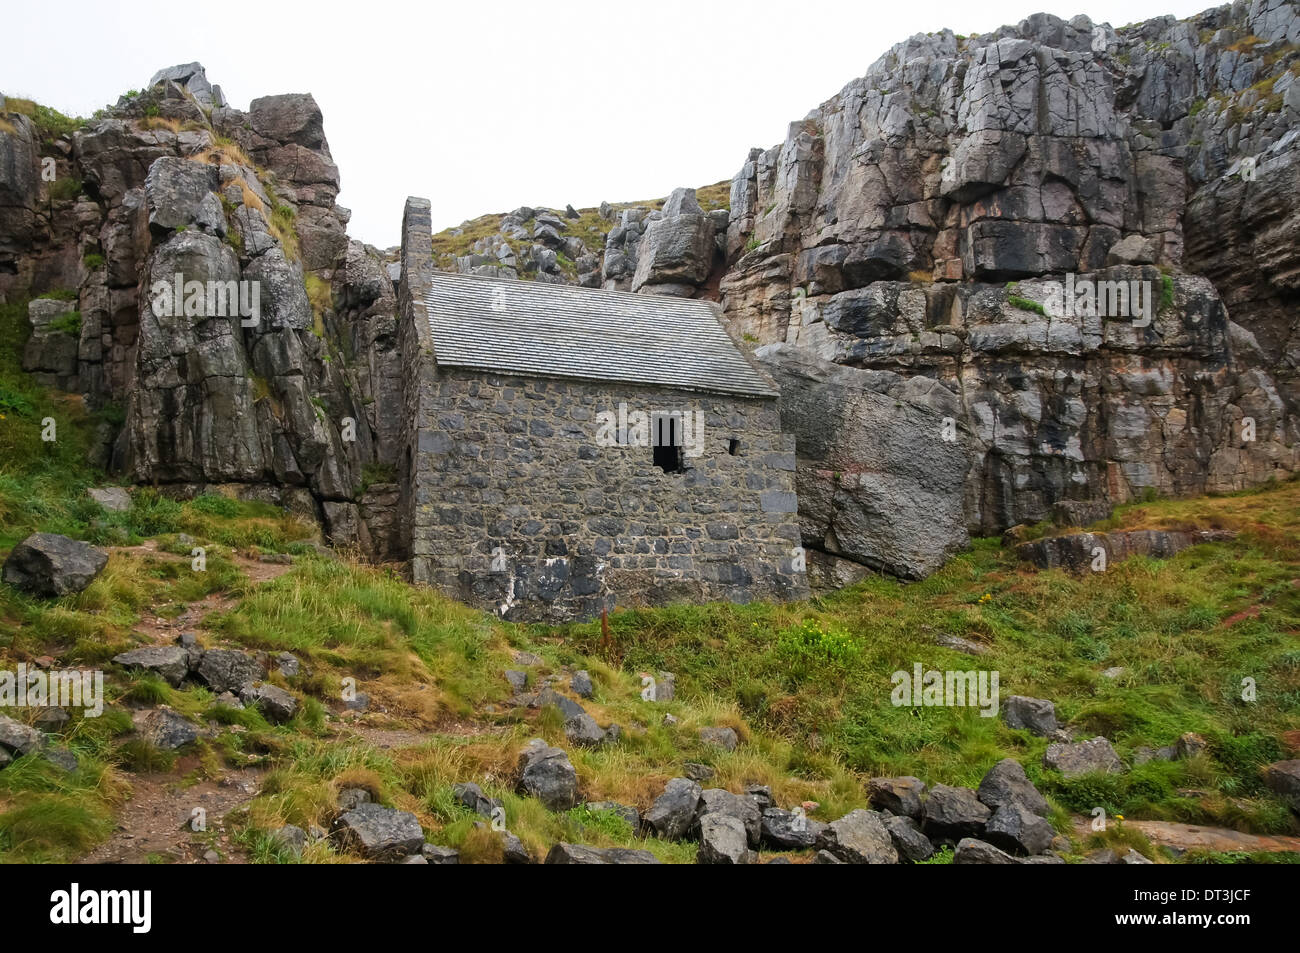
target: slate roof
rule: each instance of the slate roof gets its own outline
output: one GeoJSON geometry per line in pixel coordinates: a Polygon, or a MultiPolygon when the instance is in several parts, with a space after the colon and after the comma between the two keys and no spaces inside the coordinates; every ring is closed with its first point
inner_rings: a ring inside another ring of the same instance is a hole
{"type": "Polygon", "coordinates": [[[434,272],[425,298],[437,364],[509,373],[657,385],[669,388],[766,397],[779,395],[773,384],[746,360],[720,323],[711,306],[705,301],[439,272],[434,272]]]}

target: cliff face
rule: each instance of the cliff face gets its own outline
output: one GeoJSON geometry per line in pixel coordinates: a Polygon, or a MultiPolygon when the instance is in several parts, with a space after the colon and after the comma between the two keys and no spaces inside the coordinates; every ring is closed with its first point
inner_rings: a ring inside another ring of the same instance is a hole
{"type": "MultiPolygon", "coordinates": [[[[465,272],[722,300],[735,335],[757,350],[783,388],[783,428],[799,437],[800,528],[815,571],[844,582],[865,565],[922,577],[976,534],[1044,518],[1058,501],[1122,502],[1152,491],[1180,494],[1244,488],[1300,469],[1300,9],[1295,0],[1245,0],[1181,22],[1165,17],[1121,29],[1040,15],[985,36],[922,35],[898,45],[843,91],[791,126],[785,143],[751,154],[732,184],[729,212],[717,190],[679,190],[662,203],[581,211],[514,210],[433,238],[432,265],[465,272]],[[1100,284],[1100,304],[1062,295],[1089,283],[1100,284]]],[[[317,516],[331,538],[379,557],[404,555],[396,519],[403,405],[392,260],[350,239],[320,112],[309,94],[262,97],[241,113],[191,64],[165,70],[92,121],[63,128],[41,114],[0,105],[0,298],[67,290],[76,302],[33,301],[26,369],[95,406],[118,405],[125,423],[104,433],[103,463],[135,480],[185,491],[216,483],[317,516]],[[188,281],[260,292],[256,316],[190,312],[188,281]],[[170,309],[156,299],[181,274],[170,309]]]]}
{"type": "MultiPolygon", "coordinates": [[[[1252,0],[1179,21],[1165,17],[1122,29],[1041,15],[986,36],[922,35],[897,45],[861,77],[791,127],[785,143],[752,153],[733,182],[723,299],[735,331],[763,345],[786,341],[832,364],[859,369],[856,388],[892,396],[901,410],[871,418],[911,451],[875,456],[848,425],[800,442],[800,497],[805,545],[911,575],[923,574],[969,531],[987,533],[1043,518],[1060,499],[1124,502],[1150,490],[1177,494],[1238,489],[1295,471],[1300,463],[1300,323],[1300,10],[1294,0],[1252,0]],[[1052,296],[1068,280],[1121,281],[1151,295],[1146,315],[1058,307],[1052,296]],[[953,452],[964,459],[963,506],[920,517],[891,504],[891,494],[921,499],[948,485],[953,452]],[[880,558],[873,534],[913,535],[929,524],[935,540],[919,561],[880,558]],[[906,470],[890,462],[908,457],[937,460],[934,472],[906,470]]],[[[803,438],[811,405],[843,388],[847,375],[809,367],[807,354],[770,346],[760,352],[785,383],[790,426],[803,438]]]]}
{"type": "MultiPolygon", "coordinates": [[[[54,135],[20,113],[7,114],[9,131],[0,129],[0,293],[11,295],[74,291],[81,322],[70,364],[68,333],[36,333],[23,356],[26,368],[64,389],[83,394],[91,407],[118,404],[126,420],[101,461],[136,482],[175,486],[182,493],[206,484],[237,484],[235,491],[280,502],[321,521],[334,542],[360,542],[376,556],[397,552],[390,516],[397,497],[382,475],[396,463],[399,419],[378,409],[399,405],[393,358],[396,326],[393,284],[378,253],[346,238],[347,210],[335,205],[340,179],[323,132],[322,116],[310,94],[255,99],[247,114],[228,107],[197,64],[162,71],[141,94],[131,94],[76,131],[54,135]],[[212,288],[231,297],[213,302],[212,288]]],[[[33,319],[58,305],[33,301],[33,319]]]]}

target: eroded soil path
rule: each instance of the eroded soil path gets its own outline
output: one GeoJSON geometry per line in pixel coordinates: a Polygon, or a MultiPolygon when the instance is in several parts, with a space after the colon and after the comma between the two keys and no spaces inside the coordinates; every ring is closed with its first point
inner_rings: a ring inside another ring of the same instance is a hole
{"type": "MultiPolygon", "coordinates": [[[[117,813],[117,826],[110,838],[78,861],[86,864],[204,862],[205,853],[214,849],[223,863],[247,862],[245,852],[234,843],[224,821],[231,811],[251,801],[259,791],[263,772],[257,769],[224,768],[219,779],[201,778],[197,758],[181,758],[172,772],[126,775],[132,790],[117,813]]],[[[191,604],[176,618],[162,618],[146,609],[133,632],[156,644],[172,644],[180,633],[200,628],[207,615],[235,607],[242,597],[228,593],[213,593],[191,604]]],[[[291,563],[265,562],[238,553],[232,557],[253,587],[279,577],[291,569],[291,563]]],[[[135,557],[186,563],[189,558],[161,552],[152,540],[137,546],[113,547],[111,552],[135,557]]]]}

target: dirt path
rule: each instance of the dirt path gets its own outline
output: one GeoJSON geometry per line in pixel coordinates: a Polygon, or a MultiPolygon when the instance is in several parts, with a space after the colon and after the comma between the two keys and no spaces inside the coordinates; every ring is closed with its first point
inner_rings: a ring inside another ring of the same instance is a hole
{"type": "MultiPolygon", "coordinates": [[[[247,859],[243,851],[233,844],[223,822],[230,811],[251,801],[260,789],[262,772],[252,769],[227,769],[219,780],[204,780],[188,785],[181,779],[198,767],[197,758],[182,758],[172,772],[129,776],[132,791],[118,813],[116,829],[109,839],[78,861],[85,864],[146,863],[153,861],[191,863],[202,862],[208,849],[215,849],[224,863],[244,863],[247,859]],[[194,830],[195,809],[201,809],[203,830],[194,830]]],[[[133,631],[157,644],[172,644],[180,633],[198,628],[209,614],[235,607],[240,597],[225,593],[214,593],[190,604],[180,616],[170,620],[144,613],[133,631]]],[[[292,563],[265,562],[235,553],[234,560],[253,586],[279,577],[291,569],[292,563]]],[[[176,562],[188,561],[187,557],[160,552],[152,540],[137,546],[111,548],[113,553],[176,562]]]]}
{"type": "MultiPolygon", "coordinates": [[[[1182,850],[1200,849],[1223,852],[1300,852],[1300,837],[1286,836],[1254,835],[1225,828],[1160,821],[1124,820],[1124,826],[1138,830],[1154,844],[1182,850]]],[[[1090,818],[1075,817],[1075,832],[1081,838],[1092,834],[1090,818]]]]}
{"type": "Polygon", "coordinates": [[[132,792],[119,813],[117,829],[110,838],[79,861],[84,864],[145,863],[158,862],[203,863],[203,855],[211,846],[216,849],[224,863],[242,863],[248,861],[242,850],[234,846],[223,822],[230,811],[252,800],[260,787],[261,773],[253,769],[231,770],[217,782],[205,780],[187,787],[181,782],[182,762],[177,773],[140,775],[131,777],[132,792]],[[192,825],[199,819],[205,831],[195,831],[192,825]],[[196,816],[195,809],[205,812],[196,816]]]}
{"type": "MultiPolygon", "coordinates": [[[[156,644],[172,644],[180,633],[197,629],[206,617],[214,612],[224,612],[236,606],[240,597],[227,593],[212,593],[189,605],[178,617],[170,619],[150,615],[145,611],[133,631],[156,644]]],[[[232,559],[253,586],[275,579],[292,569],[292,563],[264,562],[235,552],[232,559]]],[[[175,555],[158,550],[155,541],[149,540],[137,546],[111,547],[110,553],[154,559],[169,562],[189,562],[189,557],[175,555]]]]}

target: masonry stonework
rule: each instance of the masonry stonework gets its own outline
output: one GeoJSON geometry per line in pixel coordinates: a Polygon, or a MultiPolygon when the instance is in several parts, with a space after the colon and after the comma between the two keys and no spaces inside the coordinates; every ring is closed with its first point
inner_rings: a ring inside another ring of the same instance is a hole
{"type": "Polygon", "coordinates": [[[428,331],[418,293],[409,291],[404,268],[402,299],[405,319],[420,326],[403,329],[404,379],[409,423],[405,514],[413,579],[511,619],[555,621],[596,616],[604,609],[680,601],[790,599],[808,595],[797,521],[794,438],[781,432],[776,399],[607,381],[519,375],[436,364],[436,341],[420,342],[428,331]],[[652,421],[660,415],[687,415],[702,424],[674,457],[674,473],[656,463],[650,427],[637,430],[637,413],[652,421]],[[619,432],[620,410],[630,426],[619,432]]]}

